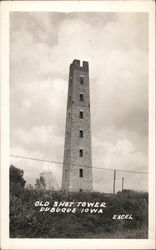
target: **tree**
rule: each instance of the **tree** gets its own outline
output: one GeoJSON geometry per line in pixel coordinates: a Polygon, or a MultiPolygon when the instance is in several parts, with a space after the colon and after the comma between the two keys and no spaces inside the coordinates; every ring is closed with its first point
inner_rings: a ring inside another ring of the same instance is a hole
{"type": "Polygon", "coordinates": [[[46,189],[46,185],[45,180],[43,176],[40,176],[40,182],[44,190],[46,189]]]}
{"type": "Polygon", "coordinates": [[[40,173],[40,176],[44,178],[45,182],[45,186],[46,190],[51,190],[55,191],[53,190],[58,190],[59,188],[58,184],[56,180],[56,179],[51,171],[47,171],[40,173]]]}
{"type": "Polygon", "coordinates": [[[41,184],[39,179],[37,178],[36,180],[35,187],[37,190],[41,190],[41,184]]]}
{"type": "Polygon", "coordinates": [[[23,177],[24,173],[24,171],[15,167],[16,166],[11,165],[10,168],[9,175],[10,173],[10,194],[12,195],[16,195],[16,196],[20,195],[24,188],[26,182],[23,177]]]}
{"type": "Polygon", "coordinates": [[[33,186],[31,185],[33,184],[27,183],[26,188],[28,190],[34,190],[33,186]]]}
{"type": "Polygon", "coordinates": [[[35,186],[37,190],[45,190],[46,189],[46,185],[45,180],[43,176],[40,176],[39,180],[37,177],[35,186]]]}

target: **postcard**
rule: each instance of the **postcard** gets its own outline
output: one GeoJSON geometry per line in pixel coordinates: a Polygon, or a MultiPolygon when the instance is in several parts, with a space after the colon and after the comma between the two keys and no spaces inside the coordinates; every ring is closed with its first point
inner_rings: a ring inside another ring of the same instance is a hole
{"type": "Polygon", "coordinates": [[[155,25],[155,6],[153,1],[2,1],[1,8],[1,31],[2,35],[1,52],[1,108],[2,114],[1,125],[2,129],[1,152],[1,175],[2,179],[1,194],[1,249],[8,249],[154,249],[155,243],[155,157],[155,144],[154,140],[155,128],[154,83],[155,25]]]}

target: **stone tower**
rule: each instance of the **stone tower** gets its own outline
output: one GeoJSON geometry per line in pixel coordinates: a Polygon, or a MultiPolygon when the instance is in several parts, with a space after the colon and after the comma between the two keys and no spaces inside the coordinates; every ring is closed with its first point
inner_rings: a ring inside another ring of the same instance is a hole
{"type": "Polygon", "coordinates": [[[83,61],[82,67],[79,60],[74,60],[70,67],[69,75],[68,92],[67,110],[66,117],[66,126],[65,137],[64,156],[62,177],[62,190],[71,192],[84,191],[92,191],[92,164],[91,141],[91,134],[90,111],[90,105],[89,82],[89,69],[88,62],[83,61]]]}

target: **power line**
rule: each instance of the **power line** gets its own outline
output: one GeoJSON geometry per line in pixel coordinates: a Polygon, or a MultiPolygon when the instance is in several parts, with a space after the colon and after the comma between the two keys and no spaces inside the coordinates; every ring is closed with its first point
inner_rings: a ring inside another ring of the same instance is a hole
{"type": "Polygon", "coordinates": [[[45,160],[36,158],[27,157],[23,156],[13,155],[11,154],[10,156],[12,157],[26,159],[30,160],[34,160],[43,162],[47,162],[51,163],[62,164],[60,165],[64,164],[61,162],[49,160],[45,160]]]}
{"type": "MultiPolygon", "coordinates": [[[[41,159],[28,157],[16,155],[11,154],[10,156],[12,157],[19,158],[23,159],[32,160],[43,162],[53,163],[57,164],[61,164],[62,166],[63,162],[49,160],[45,160],[41,159]]],[[[127,170],[119,169],[118,169],[115,171],[122,172],[136,173],[141,174],[148,174],[148,172],[138,171],[127,170]]],[[[79,165],[73,164],[76,166],[85,166],[83,167],[98,169],[103,170],[114,171],[114,169],[104,168],[97,167],[93,167],[85,165],[79,165]]]]}

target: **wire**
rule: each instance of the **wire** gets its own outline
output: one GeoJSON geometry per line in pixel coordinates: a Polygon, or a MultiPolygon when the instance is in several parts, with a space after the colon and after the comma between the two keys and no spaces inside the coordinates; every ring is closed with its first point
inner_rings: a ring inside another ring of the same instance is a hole
{"type": "MultiPolygon", "coordinates": [[[[43,162],[45,162],[59,164],[63,165],[63,162],[49,160],[45,160],[41,159],[28,157],[16,155],[11,154],[10,156],[12,157],[24,159],[33,160],[43,162]]],[[[134,173],[143,174],[148,174],[148,172],[136,171],[128,170],[118,169],[115,171],[124,172],[134,173]]],[[[95,167],[82,165],[78,165],[74,164],[76,166],[85,166],[83,167],[98,169],[103,170],[114,171],[114,169],[105,168],[95,167]]]]}
{"type": "Polygon", "coordinates": [[[48,162],[52,163],[61,164],[61,165],[64,163],[56,161],[46,160],[35,158],[27,157],[23,156],[13,155],[12,154],[9,156],[13,157],[26,159],[39,161],[44,162],[48,162]]]}

